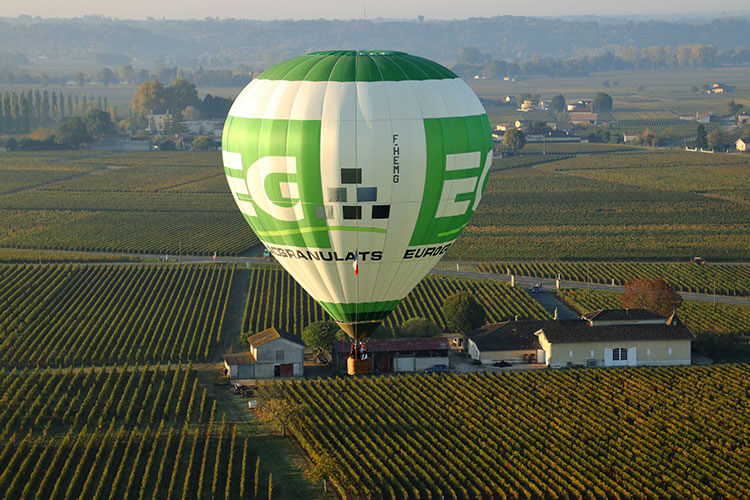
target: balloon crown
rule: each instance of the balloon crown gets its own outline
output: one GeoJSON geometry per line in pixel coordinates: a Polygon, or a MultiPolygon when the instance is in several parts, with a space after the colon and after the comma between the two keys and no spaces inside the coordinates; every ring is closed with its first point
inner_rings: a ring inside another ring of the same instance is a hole
{"type": "Polygon", "coordinates": [[[401,56],[408,55],[407,53],[398,51],[382,50],[331,50],[327,51],[318,51],[309,53],[306,55],[325,56],[337,55],[340,56],[401,56]]]}

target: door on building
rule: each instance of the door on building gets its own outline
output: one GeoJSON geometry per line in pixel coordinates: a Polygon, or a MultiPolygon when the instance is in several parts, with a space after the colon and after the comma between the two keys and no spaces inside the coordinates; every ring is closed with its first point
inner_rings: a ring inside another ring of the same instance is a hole
{"type": "Polygon", "coordinates": [[[282,364],[274,366],[274,375],[278,377],[292,377],[294,373],[294,366],[292,362],[287,364],[282,364]]]}

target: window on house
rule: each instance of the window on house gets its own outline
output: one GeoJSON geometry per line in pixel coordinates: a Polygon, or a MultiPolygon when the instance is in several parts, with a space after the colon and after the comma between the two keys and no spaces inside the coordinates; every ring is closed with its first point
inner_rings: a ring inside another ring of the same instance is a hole
{"type": "Polygon", "coordinates": [[[627,359],[627,349],[623,348],[614,348],[612,351],[612,357],[613,361],[626,361],[627,359]]]}
{"type": "Polygon", "coordinates": [[[284,361],[284,351],[282,350],[276,350],[275,353],[276,361],[284,361]]]}
{"type": "Polygon", "coordinates": [[[669,348],[668,351],[668,355],[672,355],[672,348],[669,348]]]}

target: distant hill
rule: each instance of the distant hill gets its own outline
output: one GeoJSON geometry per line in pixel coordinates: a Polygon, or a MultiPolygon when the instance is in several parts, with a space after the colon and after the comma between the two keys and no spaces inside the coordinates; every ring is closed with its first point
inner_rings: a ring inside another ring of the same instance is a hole
{"type": "Polygon", "coordinates": [[[125,55],[132,59],[158,60],[168,64],[201,64],[219,58],[223,61],[268,64],[311,51],[333,48],[362,48],[403,50],[447,63],[454,63],[459,47],[474,46],[493,59],[526,60],[536,55],[544,57],[563,57],[588,55],[605,48],[711,44],[719,49],[734,50],[750,47],[750,21],[740,18],[707,19],[704,23],[686,20],[671,22],[660,20],[634,21],[576,18],[557,19],[507,16],[446,21],[310,20],[292,21],[218,20],[120,20],[98,17],[67,19],[47,19],[22,16],[18,18],[0,18],[0,52],[24,54],[32,59],[38,57],[94,60],[104,54],[125,55]]]}

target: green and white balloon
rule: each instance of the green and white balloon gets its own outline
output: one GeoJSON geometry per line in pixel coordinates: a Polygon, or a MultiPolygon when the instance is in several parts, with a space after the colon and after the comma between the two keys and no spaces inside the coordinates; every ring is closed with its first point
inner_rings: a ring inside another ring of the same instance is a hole
{"type": "Polygon", "coordinates": [[[288,60],[266,70],[244,88],[232,106],[224,128],[222,144],[225,171],[234,199],[251,227],[277,260],[323,308],[351,334],[357,328],[361,337],[382,321],[434,266],[463,230],[477,207],[488,178],[492,156],[492,140],[487,114],[473,91],[451,71],[433,61],[399,52],[369,51],[325,51],[288,60]],[[359,270],[356,277],[353,264],[356,258],[359,270]]]}

